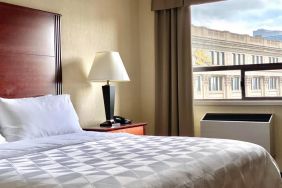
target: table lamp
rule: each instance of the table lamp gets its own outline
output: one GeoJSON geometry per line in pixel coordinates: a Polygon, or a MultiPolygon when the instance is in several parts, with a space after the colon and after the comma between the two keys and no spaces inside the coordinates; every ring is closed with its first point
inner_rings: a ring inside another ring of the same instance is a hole
{"type": "Polygon", "coordinates": [[[116,125],[118,125],[114,122],[113,117],[114,113],[115,95],[115,87],[110,85],[110,82],[115,82],[130,81],[129,77],[124,66],[121,58],[118,52],[106,51],[104,52],[97,52],[95,56],[94,61],[89,74],[88,78],[90,81],[97,82],[106,82],[107,84],[103,86],[102,87],[104,102],[106,118],[106,121],[103,123],[99,125],[103,127],[108,127],[116,125]]]}

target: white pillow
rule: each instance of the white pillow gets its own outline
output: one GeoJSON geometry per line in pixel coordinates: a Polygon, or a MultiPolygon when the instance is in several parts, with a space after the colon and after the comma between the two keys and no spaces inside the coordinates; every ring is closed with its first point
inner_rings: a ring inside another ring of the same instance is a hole
{"type": "Polygon", "coordinates": [[[3,135],[7,141],[15,141],[23,139],[29,139],[48,136],[55,135],[73,133],[82,131],[81,126],[80,128],[78,117],[71,102],[69,95],[46,95],[48,96],[36,97],[32,98],[12,99],[8,99],[0,98],[0,130],[3,135]]]}
{"type": "Polygon", "coordinates": [[[6,139],[0,134],[0,144],[7,143],[6,139]]]}

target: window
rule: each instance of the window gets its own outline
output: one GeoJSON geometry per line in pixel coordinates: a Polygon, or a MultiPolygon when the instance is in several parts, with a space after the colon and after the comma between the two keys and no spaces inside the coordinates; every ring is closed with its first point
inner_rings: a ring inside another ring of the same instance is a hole
{"type": "MultiPolygon", "coordinates": [[[[280,86],[282,83],[282,60],[280,64],[279,62],[282,58],[282,39],[281,35],[282,31],[282,26],[275,15],[260,14],[267,9],[272,10],[273,7],[280,7],[281,1],[277,2],[267,3],[267,1],[259,0],[260,5],[254,9],[251,7],[246,7],[236,0],[228,0],[211,3],[195,5],[191,5],[191,15],[192,21],[191,25],[192,49],[201,49],[206,52],[210,62],[201,66],[196,64],[193,67],[194,76],[201,75],[201,89],[195,84],[194,93],[195,99],[232,99],[245,100],[254,99],[258,100],[271,99],[282,99],[282,94],[280,86]],[[196,92],[199,88],[202,92],[196,92]],[[227,13],[226,10],[232,11],[227,13]],[[268,22],[271,18],[272,22],[268,22]]],[[[282,12],[277,14],[282,17],[282,12]]]]}
{"type": "Polygon", "coordinates": [[[232,91],[239,91],[240,89],[240,77],[236,76],[237,77],[232,77],[231,79],[231,83],[232,91]]]}
{"type": "Polygon", "coordinates": [[[251,87],[252,85],[251,89],[252,87],[252,90],[260,90],[261,88],[261,78],[259,77],[253,77],[252,80],[251,84],[252,83],[251,87]]]}
{"type": "Polygon", "coordinates": [[[236,56],[236,54],[235,53],[231,54],[233,55],[233,65],[237,65],[236,56]]]}
{"type": "Polygon", "coordinates": [[[263,62],[263,57],[261,56],[256,55],[252,55],[252,64],[262,64],[263,62]]]}
{"type": "Polygon", "coordinates": [[[212,65],[224,65],[225,63],[225,57],[224,52],[212,51],[210,52],[211,54],[212,65]]]}
{"type": "Polygon", "coordinates": [[[211,56],[211,64],[214,65],[215,64],[214,61],[215,57],[214,59],[214,51],[212,51],[210,52],[211,56]]]}
{"type": "Polygon", "coordinates": [[[216,52],[216,58],[217,56],[216,61],[216,65],[220,65],[220,59],[221,61],[220,57],[220,53],[218,52],[216,52]]]}
{"type": "Polygon", "coordinates": [[[233,65],[241,65],[245,64],[245,54],[240,54],[232,53],[233,59],[233,65]]]}
{"type": "Polygon", "coordinates": [[[245,54],[242,54],[242,64],[244,65],[246,63],[245,60],[245,54]]]}
{"type": "Polygon", "coordinates": [[[209,91],[222,91],[222,77],[220,76],[211,76],[209,79],[209,91]]]}
{"type": "Polygon", "coordinates": [[[225,65],[225,57],[224,52],[221,52],[221,65],[225,65]]]}
{"type": "Polygon", "coordinates": [[[196,76],[195,85],[197,93],[198,91],[199,93],[202,89],[201,90],[202,84],[202,77],[200,76],[196,76]]]}
{"type": "Polygon", "coordinates": [[[269,77],[268,85],[268,89],[271,90],[277,90],[278,88],[279,77],[269,77]]]}
{"type": "Polygon", "coordinates": [[[269,63],[278,63],[278,58],[273,57],[269,57],[269,63]]]}
{"type": "Polygon", "coordinates": [[[256,64],[255,57],[256,56],[252,55],[252,64],[256,64]]]}
{"type": "Polygon", "coordinates": [[[237,54],[238,59],[237,57],[238,65],[242,64],[241,63],[241,54],[237,54]]]}

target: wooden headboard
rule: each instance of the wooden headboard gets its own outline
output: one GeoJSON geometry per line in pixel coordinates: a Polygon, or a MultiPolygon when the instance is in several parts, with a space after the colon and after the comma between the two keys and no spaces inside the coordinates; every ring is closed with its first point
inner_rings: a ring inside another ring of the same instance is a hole
{"type": "Polygon", "coordinates": [[[62,94],[61,50],[60,41],[60,15],[58,14],[33,9],[4,3],[0,3],[0,85],[0,97],[10,98],[14,98],[38,96],[49,94],[62,94]]]}

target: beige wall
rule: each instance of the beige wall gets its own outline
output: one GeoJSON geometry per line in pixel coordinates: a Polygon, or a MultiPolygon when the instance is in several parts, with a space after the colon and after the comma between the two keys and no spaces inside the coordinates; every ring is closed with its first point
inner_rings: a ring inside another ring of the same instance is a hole
{"type": "Polygon", "coordinates": [[[147,134],[154,134],[155,128],[154,124],[155,104],[155,81],[154,77],[155,73],[155,69],[154,58],[155,60],[154,51],[154,12],[151,11],[151,0],[139,0],[139,16],[140,24],[139,22],[140,34],[139,33],[140,41],[140,59],[141,73],[140,71],[141,77],[141,102],[142,120],[148,122],[147,130],[147,134]]]}
{"type": "MultiPolygon", "coordinates": [[[[122,115],[136,121],[141,121],[142,114],[140,105],[141,99],[140,63],[139,54],[139,1],[131,0],[36,0],[3,0],[6,2],[58,13],[62,14],[62,55],[63,75],[64,93],[70,93],[75,107],[80,118],[80,122],[83,127],[96,125],[105,120],[104,109],[101,87],[102,83],[88,83],[87,76],[94,58],[96,51],[105,50],[112,50],[119,51],[123,60],[131,80],[129,83],[119,83],[117,89],[116,114],[122,115]]],[[[146,61],[146,59],[141,60],[146,61]]]]}

